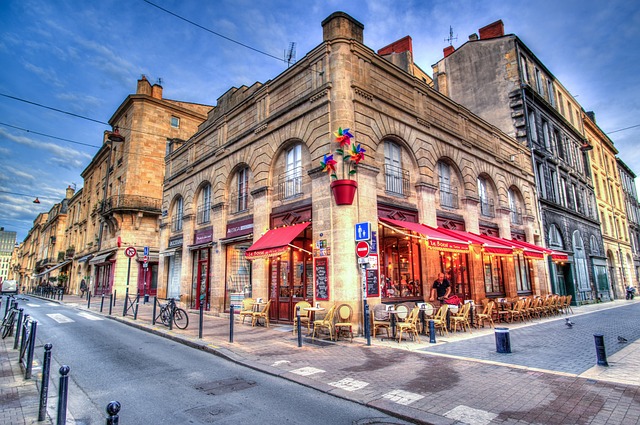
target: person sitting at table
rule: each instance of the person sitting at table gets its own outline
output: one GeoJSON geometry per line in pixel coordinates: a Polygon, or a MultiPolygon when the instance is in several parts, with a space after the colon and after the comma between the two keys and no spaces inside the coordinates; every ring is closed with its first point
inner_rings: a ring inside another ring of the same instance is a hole
{"type": "Polygon", "coordinates": [[[441,305],[445,299],[448,298],[451,292],[451,288],[449,280],[445,279],[445,275],[443,273],[439,273],[437,278],[434,282],[431,291],[430,297],[430,301],[433,302],[437,299],[437,300],[441,305]]]}

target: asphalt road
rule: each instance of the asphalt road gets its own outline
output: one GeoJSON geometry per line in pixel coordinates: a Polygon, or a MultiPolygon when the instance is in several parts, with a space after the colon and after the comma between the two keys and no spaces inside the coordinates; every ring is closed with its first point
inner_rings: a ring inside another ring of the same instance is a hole
{"type": "Polygon", "coordinates": [[[46,342],[53,345],[48,409],[55,418],[60,366],[64,364],[70,367],[69,397],[67,419],[69,424],[105,424],[105,408],[110,401],[115,400],[121,402],[120,424],[233,424],[244,423],[277,424],[360,424],[405,423],[375,410],[284,380],[249,369],[212,355],[136,329],[91,313],[38,299],[32,299],[21,304],[30,315],[38,321],[36,357],[41,362],[46,342]]]}

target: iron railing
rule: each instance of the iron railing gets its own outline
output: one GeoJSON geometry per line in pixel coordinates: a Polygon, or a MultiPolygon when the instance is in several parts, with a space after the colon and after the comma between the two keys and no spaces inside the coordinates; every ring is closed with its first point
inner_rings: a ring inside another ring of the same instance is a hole
{"type": "Polygon", "coordinates": [[[444,183],[440,183],[440,189],[439,187],[440,195],[440,206],[453,209],[459,209],[458,187],[452,187],[449,185],[444,183]]]}
{"type": "Polygon", "coordinates": [[[482,216],[489,217],[495,217],[495,214],[494,203],[493,199],[481,199],[480,202],[480,211],[482,216]]]}
{"type": "Polygon", "coordinates": [[[162,200],[160,199],[136,195],[117,195],[109,197],[103,204],[103,212],[104,214],[112,212],[114,210],[140,210],[154,212],[160,214],[162,200]]]}
{"type": "Polygon", "coordinates": [[[516,209],[511,209],[510,216],[511,214],[511,222],[514,224],[520,225],[524,222],[523,221],[522,213],[520,208],[516,209]]]}
{"type": "Polygon", "coordinates": [[[230,210],[232,214],[238,213],[246,211],[250,209],[252,205],[252,197],[246,193],[242,194],[238,193],[235,193],[230,196],[230,210]]]}
{"type": "Polygon", "coordinates": [[[183,227],[183,217],[180,215],[173,215],[171,219],[171,231],[174,232],[181,232],[183,227]]]}
{"type": "Polygon", "coordinates": [[[198,225],[203,224],[210,223],[211,219],[211,207],[209,203],[202,205],[198,206],[197,210],[196,219],[198,225]]]}
{"type": "Polygon", "coordinates": [[[302,167],[297,167],[278,176],[278,195],[280,200],[284,200],[294,198],[302,195],[302,185],[303,181],[302,172],[302,167]]]}
{"type": "Polygon", "coordinates": [[[385,164],[384,168],[386,187],[386,192],[398,195],[407,195],[409,192],[409,171],[389,164],[385,164]]]}

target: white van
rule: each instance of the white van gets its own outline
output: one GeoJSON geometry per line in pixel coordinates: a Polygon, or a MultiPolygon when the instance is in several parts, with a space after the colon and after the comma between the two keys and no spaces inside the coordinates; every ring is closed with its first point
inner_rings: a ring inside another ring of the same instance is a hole
{"type": "Polygon", "coordinates": [[[0,283],[1,287],[0,292],[0,294],[17,294],[18,292],[18,282],[15,280],[5,280],[0,283]]]}

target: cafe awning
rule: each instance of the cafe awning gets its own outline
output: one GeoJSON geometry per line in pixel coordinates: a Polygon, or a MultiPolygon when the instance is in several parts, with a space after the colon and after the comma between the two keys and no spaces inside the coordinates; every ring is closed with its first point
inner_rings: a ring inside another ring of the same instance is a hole
{"type": "Polygon", "coordinates": [[[89,264],[95,265],[96,264],[102,264],[106,262],[115,252],[116,251],[112,251],[110,252],[104,253],[100,255],[96,255],[94,258],[89,261],[89,264]]]}
{"type": "Polygon", "coordinates": [[[63,262],[58,264],[57,265],[46,270],[36,275],[35,276],[35,277],[39,277],[51,272],[55,270],[65,266],[70,263],[71,263],[72,260],[67,260],[63,262]]]}
{"type": "Polygon", "coordinates": [[[84,256],[78,259],[77,262],[80,263],[88,261],[92,258],[93,258],[93,254],[89,254],[84,256]]]}
{"type": "Polygon", "coordinates": [[[267,232],[245,251],[245,258],[250,259],[264,258],[281,255],[289,249],[289,244],[305,229],[312,223],[306,222],[290,226],[272,229],[267,232]]]}
{"type": "Polygon", "coordinates": [[[484,253],[494,255],[513,255],[513,249],[510,245],[489,239],[481,235],[474,234],[469,232],[442,228],[439,227],[438,230],[446,234],[452,235],[464,240],[466,240],[471,244],[481,246],[484,253]]]}
{"type": "Polygon", "coordinates": [[[513,239],[510,240],[502,238],[498,238],[490,236],[483,236],[486,238],[507,244],[511,246],[515,249],[523,250],[522,251],[525,258],[538,259],[544,259],[544,254],[551,254],[551,250],[536,245],[521,241],[513,239]]]}
{"type": "Polygon", "coordinates": [[[568,254],[553,250],[551,254],[551,257],[553,261],[557,261],[564,262],[568,261],[568,254]]]}
{"type": "Polygon", "coordinates": [[[393,229],[393,226],[416,232],[423,236],[427,241],[429,247],[436,250],[459,252],[467,252],[469,249],[469,242],[454,236],[449,235],[439,231],[438,229],[418,223],[403,221],[387,218],[379,217],[379,220],[393,229]]]}

